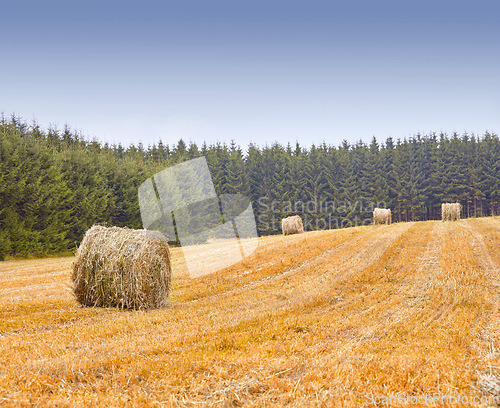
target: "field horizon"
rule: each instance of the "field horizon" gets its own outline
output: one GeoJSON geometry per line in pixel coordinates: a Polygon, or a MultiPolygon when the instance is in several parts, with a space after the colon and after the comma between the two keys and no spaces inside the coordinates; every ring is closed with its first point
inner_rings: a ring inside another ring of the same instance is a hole
{"type": "Polygon", "coordinates": [[[461,398],[459,406],[496,407],[500,400],[500,217],[467,218],[456,222],[426,221],[366,226],[259,238],[258,250],[240,263],[210,275],[194,278],[188,276],[180,248],[171,247],[173,263],[172,288],[167,308],[145,311],[81,307],[72,296],[70,276],[74,257],[0,261],[0,406],[26,406],[71,407],[77,406],[140,407],[326,406],[330,407],[409,406],[457,406],[455,398],[461,398]]]}

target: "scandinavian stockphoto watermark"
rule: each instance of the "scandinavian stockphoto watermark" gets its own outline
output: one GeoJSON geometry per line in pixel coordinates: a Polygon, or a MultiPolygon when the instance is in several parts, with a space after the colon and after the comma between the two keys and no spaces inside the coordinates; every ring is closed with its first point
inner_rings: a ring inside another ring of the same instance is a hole
{"type": "Polygon", "coordinates": [[[240,261],[254,252],[258,245],[256,224],[250,199],[244,196],[235,194],[224,194],[217,196],[205,157],[200,157],[165,169],[143,182],[138,191],[140,210],[143,226],[147,230],[161,231],[168,240],[180,243],[190,277],[203,276],[225,268],[240,261]]]}
{"type": "Polygon", "coordinates": [[[495,395],[481,396],[471,396],[456,394],[445,394],[438,392],[434,393],[415,395],[404,393],[399,393],[391,395],[375,395],[371,393],[364,396],[368,405],[381,406],[385,405],[388,406],[405,406],[420,405],[439,406],[481,404],[481,405],[496,406],[500,405],[500,396],[495,395]]]}
{"type": "Polygon", "coordinates": [[[289,201],[271,200],[266,197],[261,197],[256,201],[257,223],[250,199],[239,194],[224,194],[217,196],[210,172],[205,157],[200,157],[162,170],[143,182],[138,191],[140,210],[143,226],[147,230],[161,231],[169,241],[180,243],[190,277],[195,277],[209,274],[225,268],[240,261],[254,252],[258,245],[257,224],[261,233],[280,233],[282,216],[297,214],[301,216],[306,231],[340,228],[372,224],[372,211],[375,207],[386,208],[385,202],[376,202],[361,198],[355,201],[339,201],[317,198],[307,201],[289,201]]]}

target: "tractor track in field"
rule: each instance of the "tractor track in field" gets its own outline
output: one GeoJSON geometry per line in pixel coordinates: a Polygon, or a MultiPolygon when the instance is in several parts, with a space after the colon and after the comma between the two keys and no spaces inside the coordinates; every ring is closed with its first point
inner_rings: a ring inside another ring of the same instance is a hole
{"type": "MultiPolygon", "coordinates": [[[[322,252],[313,258],[308,259],[297,265],[291,267],[286,270],[246,284],[240,287],[231,289],[226,291],[186,302],[179,302],[178,306],[197,304],[206,301],[210,301],[215,298],[220,299],[237,294],[249,291],[274,282],[279,279],[290,277],[299,273],[305,269],[314,267],[323,263],[331,256],[344,251],[348,248],[357,246],[359,242],[368,236],[373,234],[373,230],[368,230],[350,240],[346,240],[332,248],[322,252]]],[[[393,230],[382,227],[378,232],[382,231],[381,235],[367,245],[362,246],[358,252],[354,251],[351,258],[357,258],[363,261],[363,268],[368,267],[378,259],[378,258],[388,246],[413,225],[413,223],[402,224],[402,230],[396,236],[393,230]]],[[[314,275],[314,279],[318,279],[319,275],[314,275]]],[[[343,274],[343,278],[352,273],[347,274],[343,274]]],[[[341,279],[341,276],[336,277],[341,279]]]]}
{"type": "MultiPolygon", "coordinates": [[[[492,227],[486,225],[483,219],[477,219],[476,222],[483,228],[482,232],[478,231],[478,225],[472,225],[468,222],[466,225],[467,230],[470,232],[473,249],[478,265],[482,268],[489,283],[493,296],[494,301],[493,306],[494,309],[500,310],[500,266],[495,260],[488,249],[485,242],[485,237],[488,237],[489,233],[488,229],[492,227]]],[[[482,331],[482,338],[488,338],[491,331],[498,327],[498,321],[494,322],[490,321],[482,331]]],[[[486,349],[489,349],[489,344],[485,344],[486,349]]]]}
{"type": "MultiPolygon", "coordinates": [[[[477,226],[473,226],[469,223],[466,224],[467,231],[471,232],[474,251],[479,265],[487,272],[486,276],[490,282],[493,289],[500,295],[500,266],[492,257],[484,241],[484,233],[482,234],[477,230],[477,226]]],[[[480,219],[476,220],[485,227],[484,220],[480,219]]],[[[498,300],[500,304],[500,296],[498,300]]]]}
{"type": "MultiPolygon", "coordinates": [[[[442,235],[439,230],[439,226],[435,224],[429,234],[431,238],[427,244],[424,252],[418,259],[418,268],[412,275],[410,280],[402,279],[399,289],[394,295],[383,298],[378,302],[358,312],[349,315],[349,321],[377,311],[383,311],[383,317],[371,320],[369,325],[364,325],[361,333],[350,338],[339,350],[341,354],[367,343],[383,338],[396,326],[401,324],[416,314],[423,308],[422,301],[427,295],[426,283],[435,273],[435,265],[439,263],[442,235]],[[395,297],[402,291],[407,294],[398,299],[395,297]]],[[[308,349],[308,353],[315,353],[327,350],[331,340],[328,335],[326,338],[308,349]]],[[[360,300],[353,298],[342,304],[342,307],[348,309],[360,300]]],[[[390,260],[394,261],[400,256],[396,248],[392,248],[393,254],[390,260]]],[[[403,278],[409,275],[410,270],[404,271],[403,278]]]]}
{"type": "MultiPolygon", "coordinates": [[[[463,224],[471,237],[471,243],[476,260],[478,264],[485,273],[487,279],[493,292],[496,293],[494,307],[500,308],[500,266],[493,258],[489,252],[484,241],[484,234],[479,233],[476,226],[471,225],[470,221],[463,224]]],[[[480,218],[478,222],[481,222],[480,218]]]]}
{"type": "MultiPolygon", "coordinates": [[[[425,326],[435,324],[440,321],[443,317],[448,315],[456,305],[452,302],[450,303],[442,303],[438,305],[435,311],[423,324],[425,326]]],[[[473,235],[469,225],[463,222],[453,223],[453,226],[467,234],[472,247],[474,249],[473,235]]],[[[435,287],[439,288],[441,290],[453,290],[458,284],[451,279],[450,281],[437,281],[433,283],[435,287]]],[[[469,327],[469,331],[475,330],[480,321],[483,313],[480,313],[475,316],[469,327]]],[[[444,238],[444,224],[441,222],[437,222],[438,230],[441,237],[441,242],[444,238]]],[[[441,266],[438,263],[438,269],[446,268],[446,264],[441,266]]]]}
{"type": "MultiPolygon", "coordinates": [[[[500,309],[500,264],[495,260],[485,242],[485,239],[490,239],[497,242],[497,246],[500,242],[492,235],[493,230],[498,231],[493,225],[500,226],[499,220],[489,220],[488,225],[483,218],[474,219],[474,223],[468,222],[465,225],[471,236],[471,241],[476,261],[482,270],[489,284],[489,288],[492,293],[492,307],[483,313],[487,314],[487,319],[477,336],[479,341],[473,346],[479,357],[475,367],[478,379],[472,386],[480,391],[484,395],[492,395],[498,398],[500,386],[500,369],[499,365],[500,349],[496,345],[500,336],[499,330],[500,324],[500,316],[498,312],[500,309]]],[[[473,323],[474,327],[478,326],[479,315],[473,323]]]]}

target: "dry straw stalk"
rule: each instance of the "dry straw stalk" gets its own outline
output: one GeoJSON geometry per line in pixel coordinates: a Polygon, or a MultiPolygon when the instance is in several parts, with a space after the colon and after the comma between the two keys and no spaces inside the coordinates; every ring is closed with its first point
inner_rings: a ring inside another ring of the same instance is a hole
{"type": "Polygon", "coordinates": [[[296,234],[304,232],[304,229],[302,220],[300,216],[298,215],[293,215],[295,216],[290,216],[284,219],[282,219],[282,231],[283,235],[287,235],[296,234]]]}
{"type": "Polygon", "coordinates": [[[171,276],[170,253],[168,244],[164,236],[160,232],[152,231],[95,225],[87,231],[78,249],[72,271],[73,292],[78,302],[85,306],[116,307],[127,309],[145,309],[162,307],[166,305],[170,287],[171,276]]]}
{"type": "Polygon", "coordinates": [[[383,224],[390,225],[392,222],[392,214],[390,209],[375,208],[373,212],[373,220],[374,224],[383,224]]]}

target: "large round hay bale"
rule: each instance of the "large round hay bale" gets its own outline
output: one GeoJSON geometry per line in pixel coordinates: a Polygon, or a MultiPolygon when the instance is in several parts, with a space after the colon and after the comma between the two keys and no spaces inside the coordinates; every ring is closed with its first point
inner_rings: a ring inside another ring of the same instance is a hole
{"type": "Polygon", "coordinates": [[[377,225],[378,224],[383,224],[390,225],[392,222],[392,214],[390,209],[375,208],[373,212],[373,223],[377,225]]]}
{"type": "Polygon", "coordinates": [[[460,219],[461,211],[461,207],[462,207],[460,203],[442,203],[442,221],[457,221],[460,219]]]}
{"type": "Polygon", "coordinates": [[[170,253],[168,244],[164,236],[160,232],[94,225],[86,233],[77,251],[72,273],[73,291],[77,301],[85,306],[116,307],[127,309],[145,309],[162,307],[166,305],[170,287],[171,276],[170,253]]]}
{"type": "Polygon", "coordinates": [[[304,232],[304,229],[302,220],[300,216],[298,215],[293,215],[295,216],[290,216],[284,219],[282,219],[282,231],[283,235],[287,235],[300,233],[304,232]]]}

